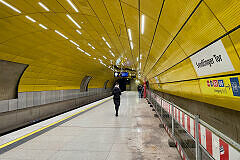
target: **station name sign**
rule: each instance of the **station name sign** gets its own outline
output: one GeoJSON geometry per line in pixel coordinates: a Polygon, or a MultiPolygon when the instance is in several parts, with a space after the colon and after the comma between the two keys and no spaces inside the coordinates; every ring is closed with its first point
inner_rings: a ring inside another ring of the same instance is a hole
{"type": "Polygon", "coordinates": [[[195,70],[198,75],[198,76],[202,76],[220,73],[225,72],[233,71],[235,70],[227,53],[225,49],[221,40],[218,41],[204,49],[194,55],[190,57],[191,60],[195,70]]]}

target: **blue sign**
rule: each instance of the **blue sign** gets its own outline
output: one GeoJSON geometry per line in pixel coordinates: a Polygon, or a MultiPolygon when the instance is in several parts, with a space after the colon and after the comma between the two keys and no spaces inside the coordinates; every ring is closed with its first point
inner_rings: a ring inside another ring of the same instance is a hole
{"type": "Polygon", "coordinates": [[[218,80],[218,83],[219,87],[224,87],[224,81],[222,80],[218,80]]]}
{"type": "Polygon", "coordinates": [[[240,87],[238,77],[233,77],[235,78],[230,78],[231,85],[232,87],[232,91],[234,96],[240,96],[240,87]]]}
{"type": "Polygon", "coordinates": [[[128,72],[121,72],[121,77],[128,77],[128,72]]]}

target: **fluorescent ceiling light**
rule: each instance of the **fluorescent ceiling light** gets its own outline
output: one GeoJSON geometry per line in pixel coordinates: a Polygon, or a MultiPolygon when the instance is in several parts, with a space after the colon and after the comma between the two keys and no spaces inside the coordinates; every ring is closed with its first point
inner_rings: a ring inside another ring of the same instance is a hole
{"type": "Polygon", "coordinates": [[[142,54],[140,54],[140,59],[142,59],[142,54]]]}
{"type": "Polygon", "coordinates": [[[106,43],[109,48],[111,48],[111,47],[107,41],[106,43]]]}
{"type": "Polygon", "coordinates": [[[101,38],[105,41],[105,42],[110,49],[111,47],[104,37],[101,38]]]}
{"type": "Polygon", "coordinates": [[[146,16],[142,15],[142,19],[141,23],[142,21],[141,29],[141,33],[144,34],[144,29],[145,17],[146,16]]]}
{"type": "Polygon", "coordinates": [[[16,12],[21,13],[21,11],[11,5],[6,2],[2,0],[0,0],[1,4],[2,3],[16,12]]]}
{"type": "Polygon", "coordinates": [[[108,59],[104,56],[103,57],[104,59],[108,59]]]}
{"type": "Polygon", "coordinates": [[[106,65],[106,64],[101,62],[101,65],[102,63],[105,67],[106,65]]]}
{"type": "Polygon", "coordinates": [[[70,1],[72,0],[67,0],[67,1],[76,12],[79,12],[75,5],[70,1]]]}
{"type": "Polygon", "coordinates": [[[37,21],[32,18],[28,16],[25,16],[26,18],[35,23],[37,21]]]}
{"type": "Polygon", "coordinates": [[[88,45],[89,46],[93,49],[95,49],[95,47],[93,47],[89,42],[88,45]]]}
{"type": "Polygon", "coordinates": [[[95,56],[93,59],[96,60],[95,56]]]}
{"type": "Polygon", "coordinates": [[[92,56],[90,54],[81,49],[81,48],[78,47],[76,48],[85,54],[89,56],[92,56]]]}
{"type": "Polygon", "coordinates": [[[133,50],[133,42],[130,42],[131,49],[133,50]]]}
{"type": "Polygon", "coordinates": [[[86,55],[91,56],[89,53],[85,52],[84,52],[86,55]]]}
{"type": "Polygon", "coordinates": [[[128,33],[130,41],[132,41],[131,29],[128,29],[128,33]]]}
{"type": "Polygon", "coordinates": [[[139,60],[138,56],[137,58],[137,62],[139,60]]]}
{"type": "Polygon", "coordinates": [[[86,52],[85,51],[78,47],[76,48],[82,52],[86,52]]]}
{"type": "Polygon", "coordinates": [[[70,41],[70,42],[79,47],[79,45],[75,42],[71,40],[70,41]]]}
{"type": "Polygon", "coordinates": [[[78,32],[81,36],[82,33],[78,30],[75,31],[78,32]]]}
{"type": "Polygon", "coordinates": [[[101,62],[103,61],[101,59],[97,59],[101,62]]]}
{"type": "Polygon", "coordinates": [[[54,31],[61,36],[66,39],[68,39],[68,37],[67,37],[60,32],[56,30],[54,31]]]}
{"type": "Polygon", "coordinates": [[[39,5],[47,11],[50,11],[43,3],[39,2],[38,3],[39,5]]]}
{"type": "Polygon", "coordinates": [[[49,29],[47,27],[41,24],[39,24],[39,26],[46,30],[47,29],[49,29]]]}
{"type": "Polygon", "coordinates": [[[81,29],[81,27],[68,13],[66,16],[79,28],[81,29]]]}
{"type": "Polygon", "coordinates": [[[115,57],[115,56],[111,50],[108,51],[112,54],[113,57],[115,57]]]}

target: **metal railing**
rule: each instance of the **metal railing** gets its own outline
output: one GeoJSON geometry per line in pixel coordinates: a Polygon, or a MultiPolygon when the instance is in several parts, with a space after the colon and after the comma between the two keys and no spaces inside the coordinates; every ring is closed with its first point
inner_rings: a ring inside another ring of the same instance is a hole
{"type": "Polygon", "coordinates": [[[202,120],[199,117],[199,115],[193,115],[176,105],[170,102],[156,94],[151,90],[147,90],[147,97],[148,101],[152,104],[155,110],[169,135],[175,142],[179,152],[183,160],[184,159],[193,160],[193,159],[200,160],[240,160],[240,145],[202,120]]]}

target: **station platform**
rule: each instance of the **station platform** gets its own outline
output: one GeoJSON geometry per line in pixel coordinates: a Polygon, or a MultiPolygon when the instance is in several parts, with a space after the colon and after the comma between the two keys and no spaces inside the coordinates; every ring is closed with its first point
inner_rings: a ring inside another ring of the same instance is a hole
{"type": "Polygon", "coordinates": [[[176,148],[170,148],[168,145],[168,141],[169,137],[163,128],[159,128],[159,119],[154,117],[154,114],[152,110],[144,99],[139,99],[136,92],[124,92],[121,97],[121,103],[118,117],[115,117],[115,112],[112,97],[106,98],[63,114],[22,129],[1,137],[0,138],[0,160],[53,160],[80,160],[121,160],[141,159],[148,160],[176,160],[181,159],[176,148]]]}

